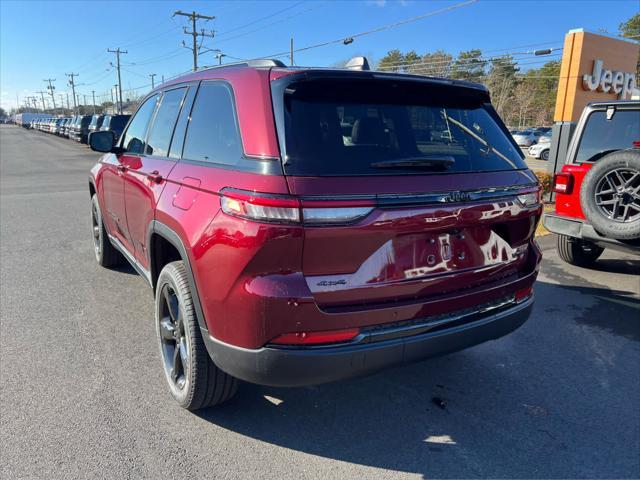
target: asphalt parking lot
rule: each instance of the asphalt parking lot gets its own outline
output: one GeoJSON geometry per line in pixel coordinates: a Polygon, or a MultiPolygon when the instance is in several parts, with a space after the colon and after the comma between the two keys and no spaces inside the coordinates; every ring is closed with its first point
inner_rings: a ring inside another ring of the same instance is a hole
{"type": "Polygon", "coordinates": [[[592,271],[569,266],[557,259],[550,236],[541,240],[545,257],[535,292],[537,300],[532,319],[512,335],[456,354],[379,373],[375,376],[316,387],[284,390],[243,384],[237,396],[223,407],[192,414],[177,407],[166,390],[155,341],[152,293],[132,269],[104,270],[93,259],[89,219],[88,170],[98,156],[81,144],[4,124],[0,128],[0,478],[26,478],[304,478],[627,478],[640,477],[640,259],[607,251],[592,271]]]}

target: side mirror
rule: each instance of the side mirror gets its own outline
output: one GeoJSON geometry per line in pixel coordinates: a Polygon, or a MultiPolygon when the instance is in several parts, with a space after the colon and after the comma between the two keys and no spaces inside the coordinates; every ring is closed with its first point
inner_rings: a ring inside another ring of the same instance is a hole
{"type": "Polygon", "coordinates": [[[110,131],[97,131],[90,133],[88,139],[88,143],[91,149],[95,151],[105,153],[114,153],[115,137],[114,132],[110,131]]]}

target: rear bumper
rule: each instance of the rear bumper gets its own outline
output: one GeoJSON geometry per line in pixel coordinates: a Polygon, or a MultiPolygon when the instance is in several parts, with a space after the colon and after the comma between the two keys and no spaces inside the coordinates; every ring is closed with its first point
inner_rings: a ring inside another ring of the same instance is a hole
{"type": "Polygon", "coordinates": [[[360,338],[356,344],[345,344],[338,346],[312,347],[266,347],[258,349],[247,349],[226,344],[210,336],[206,330],[202,331],[209,352],[217,366],[234,377],[253,383],[272,386],[290,387],[319,384],[369,374],[390,366],[424,359],[456,351],[504,336],[521,326],[529,317],[533,303],[533,296],[496,313],[490,314],[468,323],[432,332],[368,343],[366,338],[360,338]]]}
{"type": "Polygon", "coordinates": [[[545,214],[543,218],[543,223],[546,229],[553,233],[579,239],[585,240],[593,243],[603,248],[608,248],[623,252],[636,254],[640,253],[639,247],[626,244],[614,239],[601,236],[591,225],[579,219],[561,216],[553,214],[545,214]]]}

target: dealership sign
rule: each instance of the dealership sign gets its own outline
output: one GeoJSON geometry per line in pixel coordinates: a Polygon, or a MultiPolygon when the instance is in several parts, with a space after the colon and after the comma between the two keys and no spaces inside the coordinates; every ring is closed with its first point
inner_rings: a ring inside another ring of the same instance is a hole
{"type": "Polygon", "coordinates": [[[630,72],[614,71],[603,68],[604,62],[601,60],[594,60],[593,69],[592,73],[583,75],[583,80],[582,84],[584,89],[588,91],[597,91],[605,93],[612,93],[618,95],[618,99],[625,99],[629,98],[636,85],[635,80],[635,73],[630,72]]]}

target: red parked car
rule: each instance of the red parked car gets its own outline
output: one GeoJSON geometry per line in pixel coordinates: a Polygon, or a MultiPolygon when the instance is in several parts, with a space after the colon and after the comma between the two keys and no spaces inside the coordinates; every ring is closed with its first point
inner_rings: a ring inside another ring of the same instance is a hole
{"type": "Polygon", "coordinates": [[[556,209],[554,213],[545,215],[544,224],[549,231],[557,234],[557,248],[559,256],[570,264],[586,267],[592,265],[606,248],[636,254],[640,254],[640,101],[617,101],[606,103],[593,103],[586,107],[577,126],[568,150],[566,162],[554,180],[554,190],[556,194],[556,209]]]}
{"type": "Polygon", "coordinates": [[[493,107],[485,87],[467,82],[367,71],[289,68],[277,61],[257,61],[198,71],[158,87],[143,100],[117,143],[111,132],[92,132],[89,145],[96,151],[107,152],[92,169],[89,180],[96,261],[106,267],[126,258],[155,291],[155,319],[163,366],[172,395],[189,410],[217,404],[233,396],[239,379],[278,387],[316,384],[374,372],[388,366],[454,351],[505,335],[526,322],[533,304],[532,288],[542,256],[532,237],[541,214],[538,183],[493,107]]]}

